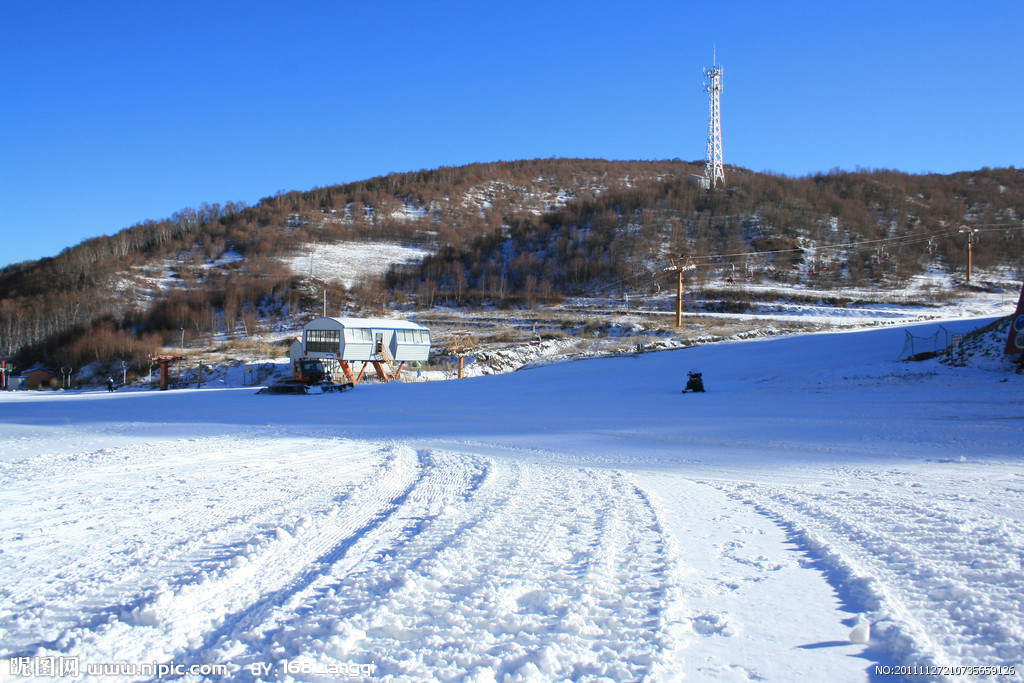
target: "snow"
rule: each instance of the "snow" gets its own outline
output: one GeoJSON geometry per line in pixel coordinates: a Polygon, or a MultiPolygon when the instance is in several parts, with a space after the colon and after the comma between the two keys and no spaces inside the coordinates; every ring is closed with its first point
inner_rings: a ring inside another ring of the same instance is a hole
{"type": "MultiPolygon", "coordinates": [[[[1002,356],[960,366],[938,358],[913,364],[896,361],[907,333],[929,336],[939,323],[713,344],[677,350],[555,364],[457,381],[357,385],[354,391],[324,396],[257,396],[253,388],[153,391],[5,393],[0,396],[0,654],[0,673],[76,661],[83,677],[102,664],[224,665],[229,673],[209,679],[443,681],[874,680],[879,667],[1002,667],[1012,675],[916,676],[914,680],[1024,680],[1024,466],[1024,380],[1002,356]],[[690,368],[702,371],[707,393],[680,393],[690,368]]],[[[990,318],[941,322],[956,334],[981,328],[990,318]]],[[[155,678],[126,668],[123,681],[155,678]]]]}
{"type": "Polygon", "coordinates": [[[305,245],[300,254],[283,259],[286,264],[296,274],[312,277],[328,282],[338,282],[349,288],[366,277],[385,274],[391,265],[419,261],[432,252],[418,247],[406,246],[388,242],[344,242],[310,245],[305,245]]]}

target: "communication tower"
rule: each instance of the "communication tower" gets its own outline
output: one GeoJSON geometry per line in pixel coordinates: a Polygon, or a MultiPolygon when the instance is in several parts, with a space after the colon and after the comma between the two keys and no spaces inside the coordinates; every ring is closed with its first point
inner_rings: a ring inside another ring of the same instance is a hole
{"type": "Polygon", "coordinates": [[[720,117],[720,94],[722,90],[722,67],[718,64],[713,64],[712,68],[704,70],[704,75],[708,79],[705,83],[705,89],[709,96],[709,111],[706,162],[703,184],[707,189],[714,189],[717,183],[724,183],[724,172],[722,156],[721,126],[720,117]]]}

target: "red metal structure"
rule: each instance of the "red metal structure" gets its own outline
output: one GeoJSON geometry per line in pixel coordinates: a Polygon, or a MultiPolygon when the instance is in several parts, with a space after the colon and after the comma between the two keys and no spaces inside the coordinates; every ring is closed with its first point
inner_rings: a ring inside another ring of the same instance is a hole
{"type": "Polygon", "coordinates": [[[164,391],[168,389],[168,382],[171,364],[177,361],[185,360],[183,356],[155,356],[150,358],[150,363],[158,363],[160,370],[160,390],[164,391]]]}

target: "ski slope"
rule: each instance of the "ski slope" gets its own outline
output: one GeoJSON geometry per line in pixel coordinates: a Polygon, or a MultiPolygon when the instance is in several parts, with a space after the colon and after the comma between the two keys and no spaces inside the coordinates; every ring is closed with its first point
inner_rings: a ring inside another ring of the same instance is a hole
{"type": "MultiPolygon", "coordinates": [[[[458,381],[358,386],[349,393],[321,396],[257,396],[252,388],[141,392],[55,392],[0,394],[0,674],[74,662],[82,679],[141,680],[157,678],[145,665],[206,665],[181,680],[581,681],[768,680],[869,681],[904,667],[932,667],[912,680],[1021,680],[1024,655],[1024,387],[998,354],[958,368],[937,361],[897,363],[905,332],[896,328],[788,337],[559,364],[458,381]],[[680,394],[690,368],[703,371],[707,394],[680,394]]],[[[966,320],[942,325],[965,333],[988,321],[966,320]]]]}

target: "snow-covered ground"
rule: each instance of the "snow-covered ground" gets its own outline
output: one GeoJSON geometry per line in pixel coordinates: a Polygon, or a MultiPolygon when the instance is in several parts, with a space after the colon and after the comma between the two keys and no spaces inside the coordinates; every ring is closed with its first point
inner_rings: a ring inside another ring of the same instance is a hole
{"type": "MultiPolygon", "coordinates": [[[[897,362],[907,331],[893,326],[863,331],[784,337],[565,363],[458,381],[359,385],[351,392],[319,396],[266,396],[248,387],[169,391],[7,393],[0,396],[0,654],[0,672],[61,668],[98,681],[119,665],[128,679],[154,679],[157,665],[225,667],[175,677],[186,680],[619,681],[882,680],[906,667],[926,668],[915,680],[1024,680],[1024,382],[1001,354],[977,357],[961,367],[937,360],[897,362]],[[707,393],[680,393],[690,368],[702,370],[707,393]]],[[[975,330],[989,320],[942,321],[954,333],[975,330]]],[[[937,326],[931,322],[913,331],[925,337],[937,326]]]]}
{"type": "Polygon", "coordinates": [[[421,260],[431,252],[417,247],[388,243],[343,242],[327,244],[306,245],[302,253],[283,260],[294,273],[315,278],[323,281],[340,283],[350,288],[360,279],[373,275],[383,275],[392,264],[399,264],[421,260]]]}

